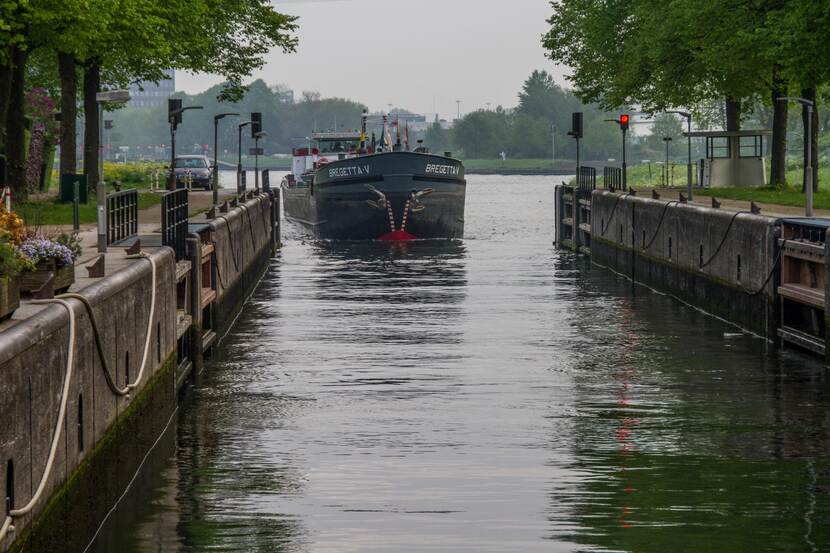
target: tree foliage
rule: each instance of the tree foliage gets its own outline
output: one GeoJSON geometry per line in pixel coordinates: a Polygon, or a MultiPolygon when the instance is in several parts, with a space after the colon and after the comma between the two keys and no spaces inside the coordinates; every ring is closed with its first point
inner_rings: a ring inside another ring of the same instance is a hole
{"type": "MultiPolygon", "coordinates": [[[[73,62],[82,65],[87,85],[84,89],[86,112],[94,112],[96,107],[94,97],[99,88],[120,88],[139,80],[161,80],[166,69],[180,69],[217,74],[225,78],[225,86],[215,92],[221,99],[240,99],[245,90],[243,79],[263,65],[265,54],[275,48],[291,53],[298,42],[292,32],[297,28],[295,18],[278,12],[267,0],[0,0],[0,142],[9,158],[10,171],[5,175],[17,192],[26,194],[21,181],[23,126],[20,88],[51,81],[53,90],[58,88],[57,60],[61,58],[60,87],[63,96],[75,95],[77,79],[72,78],[73,62]]],[[[97,166],[97,136],[93,113],[85,113],[87,121],[85,166],[88,172],[97,166]]],[[[74,117],[67,117],[64,121],[64,136],[74,135],[74,117]]],[[[74,104],[70,99],[62,105],[74,104]]]]}
{"type": "MultiPolygon", "coordinates": [[[[609,108],[637,105],[652,113],[678,107],[695,108],[700,114],[715,101],[725,101],[733,107],[759,100],[772,107],[777,97],[793,92],[808,96],[830,81],[830,47],[820,31],[830,25],[830,3],[811,0],[642,0],[554,0],[549,33],[542,40],[550,58],[572,68],[570,78],[581,98],[609,108]]],[[[774,165],[784,159],[786,144],[785,131],[778,131],[773,146],[774,165]]],[[[786,128],[786,107],[774,111],[773,127],[786,128]]],[[[747,111],[726,109],[727,128],[738,123],[729,117],[747,111]]]]}

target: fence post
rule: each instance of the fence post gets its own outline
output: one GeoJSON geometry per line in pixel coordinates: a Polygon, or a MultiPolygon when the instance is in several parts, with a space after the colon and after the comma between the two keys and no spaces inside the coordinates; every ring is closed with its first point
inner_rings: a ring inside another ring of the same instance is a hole
{"type": "Polygon", "coordinates": [[[80,215],[79,211],[80,197],[79,183],[76,179],[73,183],[73,229],[76,233],[80,228],[80,215]]]}

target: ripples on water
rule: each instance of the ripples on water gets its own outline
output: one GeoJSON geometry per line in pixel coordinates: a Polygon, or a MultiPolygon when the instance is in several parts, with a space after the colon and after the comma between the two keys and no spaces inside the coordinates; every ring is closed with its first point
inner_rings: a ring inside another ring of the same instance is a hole
{"type": "Polygon", "coordinates": [[[119,551],[449,552],[566,551],[818,551],[830,548],[827,378],[823,365],[800,355],[770,351],[764,342],[682,304],[552,248],[552,181],[548,177],[469,177],[466,240],[452,243],[416,243],[403,248],[380,244],[306,242],[288,226],[284,248],[224,345],[221,358],[212,362],[180,412],[174,454],[149,481],[150,497],[120,511],[119,551]]]}

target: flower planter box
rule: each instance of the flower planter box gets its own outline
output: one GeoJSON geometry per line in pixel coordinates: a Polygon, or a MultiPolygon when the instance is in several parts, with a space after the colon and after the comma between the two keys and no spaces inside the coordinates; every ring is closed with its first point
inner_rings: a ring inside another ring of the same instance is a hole
{"type": "Polygon", "coordinates": [[[18,277],[0,277],[0,321],[4,321],[10,318],[19,306],[20,300],[20,290],[18,277]]]}
{"type": "Polygon", "coordinates": [[[55,274],[54,288],[56,293],[61,293],[66,291],[75,280],[75,276],[74,265],[68,265],[60,267],[56,267],[56,262],[51,261],[38,264],[35,271],[22,274],[20,281],[20,291],[30,293],[39,289],[46,281],[51,273],[55,274]]]}

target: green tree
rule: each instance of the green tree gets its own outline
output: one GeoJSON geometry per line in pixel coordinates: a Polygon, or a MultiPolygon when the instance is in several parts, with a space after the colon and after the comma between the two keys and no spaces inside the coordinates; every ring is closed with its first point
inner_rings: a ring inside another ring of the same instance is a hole
{"type": "MultiPolygon", "coordinates": [[[[606,108],[638,104],[653,113],[680,106],[698,107],[717,99],[726,99],[726,129],[738,129],[742,101],[753,96],[776,97],[788,89],[786,61],[775,49],[780,34],[768,32],[787,9],[788,0],[759,0],[753,3],[734,0],[680,0],[666,4],[657,0],[633,0],[610,3],[597,0],[563,0],[555,4],[555,12],[549,21],[552,27],[542,41],[550,57],[573,68],[572,79],[582,99],[599,102],[606,108]]],[[[773,159],[780,165],[785,151],[785,135],[779,130],[786,128],[786,108],[775,111],[774,126],[779,132],[773,143],[773,159]]]]}
{"type": "Polygon", "coordinates": [[[495,111],[479,110],[468,114],[456,122],[453,128],[453,136],[454,142],[462,151],[467,158],[496,158],[501,152],[509,150],[510,125],[507,113],[502,109],[495,111]]]}
{"type": "MultiPolygon", "coordinates": [[[[0,88],[0,110],[7,114],[0,125],[9,137],[5,144],[8,161],[8,180],[19,194],[26,194],[22,185],[24,153],[22,142],[24,123],[22,106],[28,55],[39,47],[52,50],[59,67],[63,102],[68,113],[73,110],[77,71],[72,67],[79,64],[83,69],[83,90],[86,124],[84,166],[90,182],[97,182],[98,141],[97,106],[95,96],[102,86],[123,86],[132,81],[144,79],[159,80],[164,69],[175,68],[219,74],[226,78],[226,84],[218,94],[224,98],[240,98],[245,89],[241,80],[263,64],[265,53],[276,47],[288,52],[295,48],[296,38],[290,33],[296,29],[295,17],[279,14],[267,0],[23,0],[0,4],[0,48],[0,75],[9,74],[8,95],[4,83],[0,88]],[[181,25],[185,23],[200,32],[184,33],[181,25]]],[[[74,136],[74,117],[64,115],[62,134],[74,136]]],[[[72,164],[68,154],[61,164],[67,169],[72,164]]]]}

